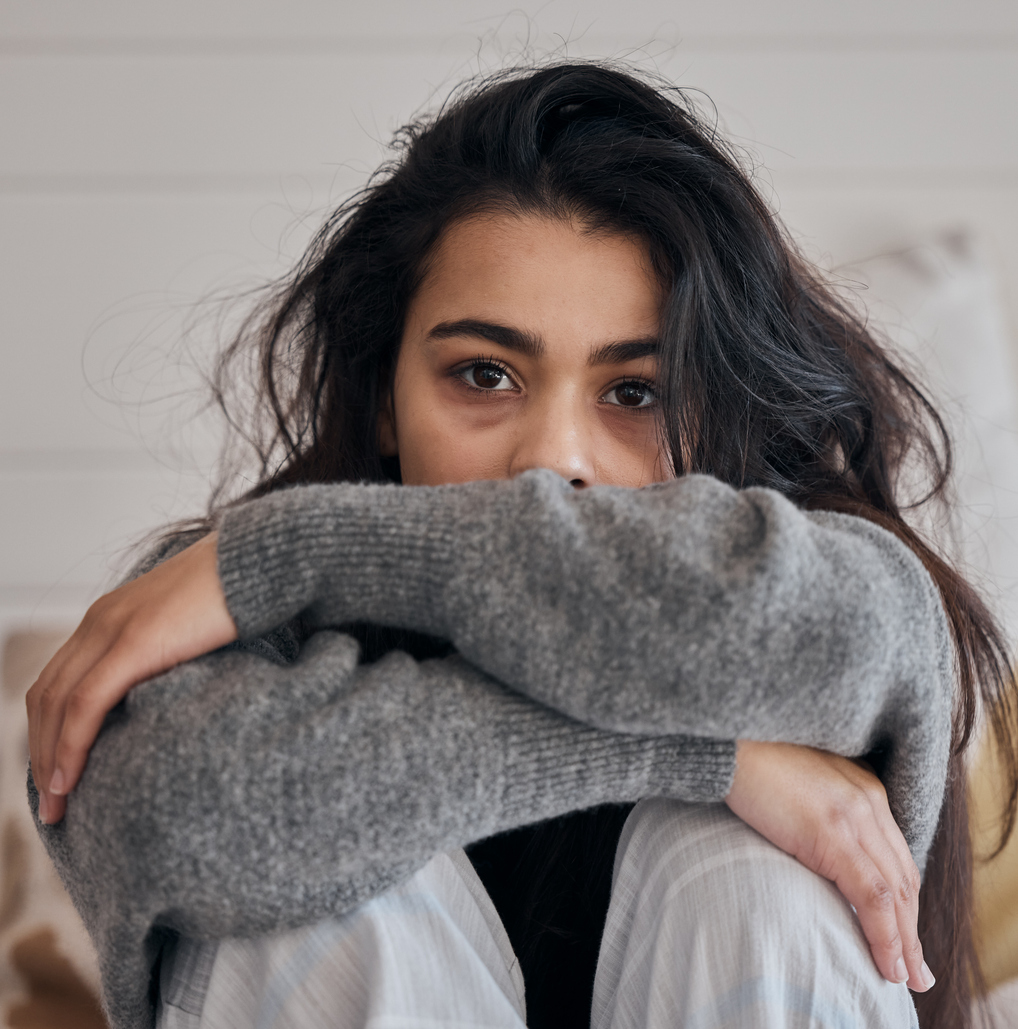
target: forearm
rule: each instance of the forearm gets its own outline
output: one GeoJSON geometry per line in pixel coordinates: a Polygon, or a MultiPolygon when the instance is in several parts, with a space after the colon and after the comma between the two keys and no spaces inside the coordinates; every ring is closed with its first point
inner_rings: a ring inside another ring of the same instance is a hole
{"type": "Polygon", "coordinates": [[[95,937],[109,951],[111,935],[160,923],[194,936],[246,935],[300,924],[343,911],[408,874],[438,851],[579,808],[655,794],[694,800],[721,800],[728,791],[734,769],[734,745],[716,741],[620,736],[594,730],[510,692],[459,658],[422,662],[395,653],[370,666],[357,665],[357,647],[349,637],[324,631],[309,640],[296,664],[275,664],[249,653],[226,650],[186,664],[135,689],[104,729],[62,824],[40,829],[95,937]]]}
{"type": "Polygon", "coordinates": [[[550,473],[539,471],[512,481],[436,488],[329,486],[283,491],[227,513],[220,526],[219,561],[227,602],[243,638],[301,612],[319,626],[362,620],[411,628],[449,638],[471,662],[522,692],[590,724],[617,731],[773,739],[859,754],[889,729],[887,711],[920,703],[950,708],[951,674],[946,624],[934,587],[912,552],[877,526],[849,516],[804,513],[770,490],[735,491],[712,479],[696,475],[640,491],[602,488],[578,492],[550,473]]]}

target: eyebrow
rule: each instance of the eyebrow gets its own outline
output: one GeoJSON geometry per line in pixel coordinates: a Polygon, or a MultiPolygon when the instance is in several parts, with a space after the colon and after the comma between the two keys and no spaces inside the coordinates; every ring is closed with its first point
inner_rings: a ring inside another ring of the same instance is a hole
{"type": "Polygon", "coordinates": [[[639,359],[657,356],[661,350],[661,340],[652,336],[637,339],[623,340],[605,344],[593,350],[588,359],[588,365],[592,367],[603,365],[620,364],[639,359]]]}
{"type": "Polygon", "coordinates": [[[545,348],[544,341],[537,335],[521,329],[473,319],[463,319],[458,321],[438,323],[428,334],[428,338],[436,340],[462,336],[471,336],[480,338],[532,358],[538,358],[543,355],[545,348]]]}
{"type": "MultiPolygon", "coordinates": [[[[477,337],[532,358],[540,358],[545,351],[545,343],[540,336],[529,331],[475,319],[463,319],[455,321],[438,323],[428,334],[429,339],[438,340],[462,336],[477,337]]],[[[592,351],[587,362],[590,367],[622,363],[658,355],[661,350],[661,340],[655,337],[642,337],[635,339],[615,341],[601,345],[592,351]]]]}

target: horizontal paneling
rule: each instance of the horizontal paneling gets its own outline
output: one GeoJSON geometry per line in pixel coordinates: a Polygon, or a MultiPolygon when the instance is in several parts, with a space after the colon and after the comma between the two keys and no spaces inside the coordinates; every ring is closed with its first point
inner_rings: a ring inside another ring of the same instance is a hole
{"type": "Polygon", "coordinates": [[[132,558],[127,544],[170,521],[203,513],[208,481],[198,475],[183,475],[150,462],[146,467],[134,462],[127,470],[86,468],[75,471],[0,471],[0,495],[4,496],[0,540],[0,611],[19,608],[25,611],[77,609],[107,586],[132,558]]]}
{"type": "Polygon", "coordinates": [[[193,405],[199,380],[193,369],[205,362],[215,340],[217,307],[195,307],[197,299],[220,285],[247,286],[290,268],[321,216],[314,212],[308,225],[300,221],[310,197],[306,184],[295,183],[269,200],[256,195],[179,197],[0,197],[0,351],[5,372],[0,378],[0,451],[138,448],[140,435],[148,446],[161,447],[167,419],[176,423],[193,405]],[[180,339],[189,321],[195,323],[187,348],[180,339]]]}
{"type": "Polygon", "coordinates": [[[520,4],[487,0],[377,0],[371,4],[344,0],[291,0],[284,4],[271,0],[179,0],[172,4],[118,0],[85,4],[71,0],[8,0],[3,9],[3,34],[30,39],[262,37],[319,39],[323,36],[404,36],[432,39],[458,31],[478,35],[499,27],[519,32],[528,29],[575,39],[584,32],[629,37],[668,31],[689,35],[724,35],[791,36],[882,34],[941,36],[1018,33],[1018,8],[1009,0],[854,0],[853,4],[796,0],[714,0],[710,3],[694,0],[548,0],[520,4]]]}
{"type": "MultiPolygon", "coordinates": [[[[92,407],[80,404],[80,365],[73,353],[63,356],[41,341],[38,364],[30,367],[5,347],[5,367],[15,374],[3,377],[2,413],[18,412],[5,427],[8,443],[20,439],[27,449],[19,456],[0,457],[0,494],[5,498],[0,563],[0,599],[82,596],[107,578],[110,563],[125,538],[176,516],[201,510],[205,486],[200,475],[179,475],[175,469],[191,467],[187,460],[170,458],[164,469],[138,455],[81,451],[91,439],[103,437],[92,407]],[[67,372],[65,392],[53,386],[55,371],[67,372]]],[[[810,255],[828,265],[850,261],[964,224],[977,230],[1012,299],[1011,322],[1016,325],[1013,284],[1018,282],[1018,191],[932,189],[785,187],[775,181],[783,215],[810,255]]],[[[199,251],[197,225],[214,226],[216,237],[245,230],[244,202],[233,201],[238,211],[224,218],[232,205],[206,200],[80,202],[65,199],[48,212],[53,221],[36,220],[52,240],[57,225],[74,225],[84,210],[93,224],[119,225],[125,251],[138,226],[144,226],[153,250],[183,254],[189,246],[199,251]],[[173,243],[174,230],[188,229],[173,243]]],[[[72,267],[89,270],[81,292],[64,305],[49,303],[44,291],[33,298],[29,276],[22,284],[25,290],[7,310],[35,311],[37,320],[54,312],[87,312],[91,293],[113,294],[132,280],[127,261],[89,260],[88,234],[80,231],[81,249],[60,246],[69,268],[57,270],[62,280],[73,282],[72,267]]],[[[135,327],[127,322],[123,334],[108,340],[112,360],[118,348],[135,345],[151,391],[178,380],[174,355],[130,336],[135,327]]],[[[127,427],[117,436],[122,447],[137,443],[127,427]]],[[[154,274],[150,266],[134,273],[142,278],[154,274]]]]}
{"type": "Polygon", "coordinates": [[[890,52],[843,54],[717,54],[706,51],[675,55],[662,69],[670,80],[703,92],[717,104],[724,130],[738,142],[750,147],[766,167],[774,169],[856,170],[873,169],[904,170],[1018,168],[1018,136],[1000,129],[1018,99],[1018,53],[895,54],[890,52]]]}
{"type": "MultiPolygon", "coordinates": [[[[470,60],[421,55],[348,54],[343,56],[112,57],[100,60],[81,57],[6,58],[0,62],[0,189],[38,175],[74,188],[75,176],[270,176],[285,172],[324,176],[366,171],[377,163],[394,128],[469,72],[470,60]]],[[[1018,52],[771,54],[683,49],[657,64],[672,81],[702,91],[717,104],[725,127],[773,168],[954,170],[1000,168],[1018,170],[1018,134],[1006,130],[1018,105],[1018,52]]]]}

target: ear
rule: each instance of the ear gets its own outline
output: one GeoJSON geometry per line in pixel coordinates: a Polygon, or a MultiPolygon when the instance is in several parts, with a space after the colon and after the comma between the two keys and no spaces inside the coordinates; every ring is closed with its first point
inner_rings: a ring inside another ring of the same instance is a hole
{"type": "Polygon", "coordinates": [[[395,421],[392,403],[392,394],[390,389],[385,394],[378,413],[377,436],[379,451],[382,457],[390,458],[398,456],[398,447],[395,426],[395,421]]]}

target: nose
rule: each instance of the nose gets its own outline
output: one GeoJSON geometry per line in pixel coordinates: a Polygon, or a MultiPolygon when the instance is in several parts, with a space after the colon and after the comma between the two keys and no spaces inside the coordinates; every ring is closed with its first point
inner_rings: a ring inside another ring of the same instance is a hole
{"type": "Polygon", "coordinates": [[[594,484],[596,475],[593,427],[588,424],[581,398],[566,399],[559,395],[537,408],[528,409],[512,458],[509,471],[510,478],[532,468],[550,469],[569,481],[575,488],[580,489],[594,484]]]}

